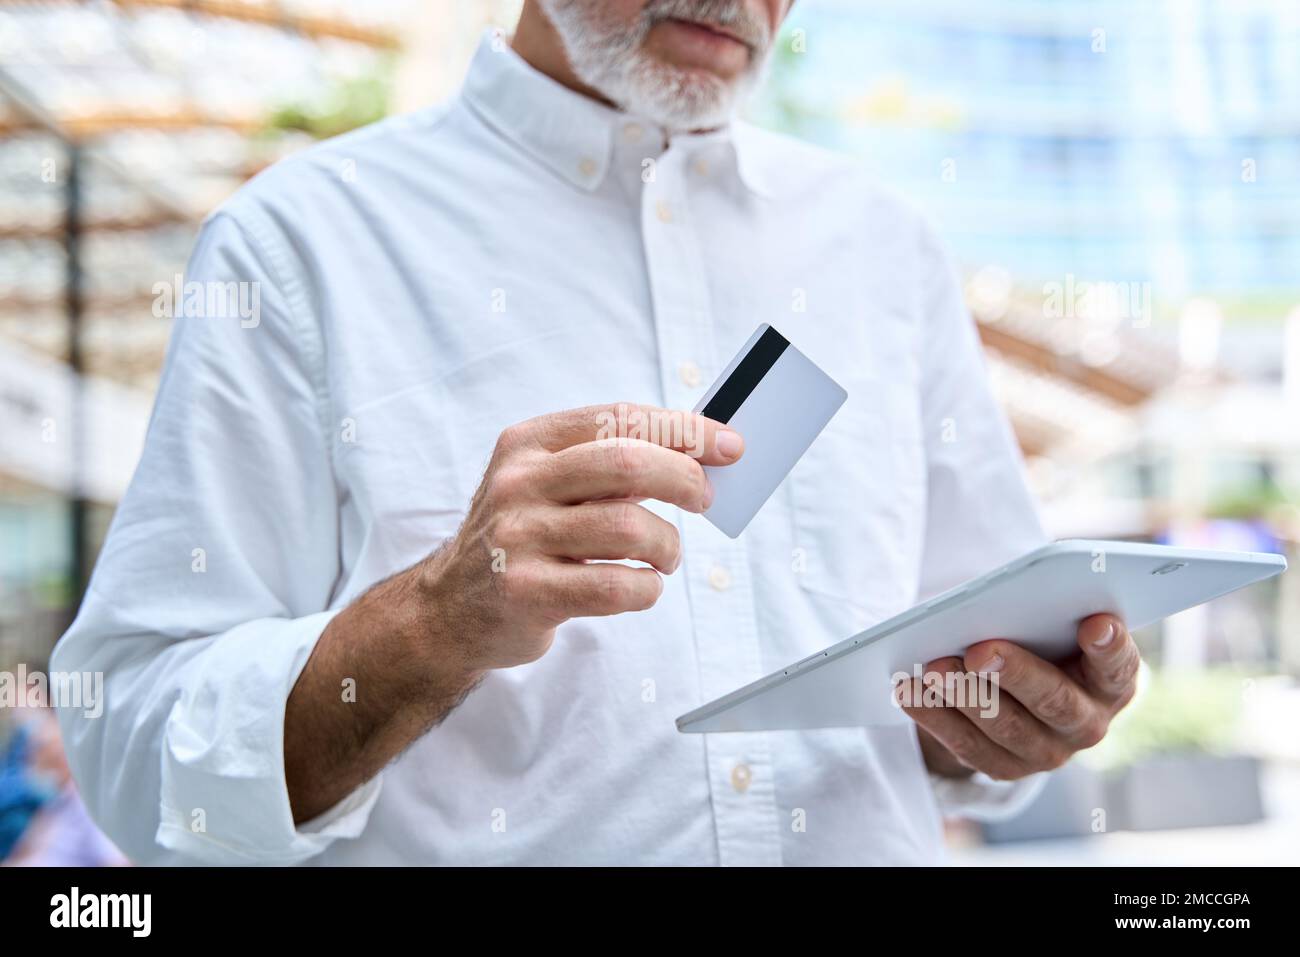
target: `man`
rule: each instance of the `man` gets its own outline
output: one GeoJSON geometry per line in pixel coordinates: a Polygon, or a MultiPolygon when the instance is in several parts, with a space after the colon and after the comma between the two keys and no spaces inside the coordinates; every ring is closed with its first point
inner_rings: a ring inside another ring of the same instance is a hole
{"type": "Polygon", "coordinates": [[[986,386],[976,337],[943,254],[920,220],[841,159],[730,120],[738,100],[757,82],[788,4],[779,0],[529,0],[511,40],[485,37],[459,96],[441,109],[385,122],[299,155],[260,177],[207,220],[185,278],[208,289],[255,283],[260,309],[252,320],[190,315],[178,319],[142,463],[113,526],[80,616],[55,653],[58,669],[106,671],[107,713],[98,722],[63,716],[76,774],[97,820],[140,862],[921,864],[941,860],[940,811],[1005,812],[1032,791],[1033,774],[1094,743],[1132,692],[1137,653],[1120,623],[1092,618],[1080,629],[1081,656],[1060,669],[996,639],[932,666],[935,673],[1001,670],[999,717],[953,707],[912,707],[913,727],[705,736],[677,734],[673,717],[1042,542],[1013,444],[986,386]],[[704,420],[649,408],[633,413],[682,425],[655,438],[607,434],[608,423],[629,421],[625,401],[688,409],[760,321],[771,320],[848,390],[849,401],[741,537],[732,542],[698,516],[713,494],[701,465],[725,466],[743,455],[743,436],[704,420]]]}

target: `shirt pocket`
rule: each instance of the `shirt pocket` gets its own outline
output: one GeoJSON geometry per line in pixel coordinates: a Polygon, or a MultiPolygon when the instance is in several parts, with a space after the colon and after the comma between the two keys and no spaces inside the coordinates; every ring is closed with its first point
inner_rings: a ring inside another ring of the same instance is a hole
{"type": "Polygon", "coordinates": [[[363,553],[360,560],[369,581],[410,566],[457,532],[488,466],[497,439],[504,428],[541,414],[622,399],[625,390],[646,392],[645,384],[628,375],[622,363],[599,357],[619,356],[613,335],[593,336],[577,328],[522,332],[499,340],[422,381],[369,400],[338,414],[350,424],[352,440],[342,442],[335,460],[356,521],[351,543],[363,553]],[[557,371],[557,356],[566,357],[561,368],[580,372],[557,371]]]}
{"type": "Polygon", "coordinates": [[[906,362],[881,355],[861,369],[836,376],[850,396],[792,471],[789,484],[796,555],[803,562],[798,581],[822,614],[846,637],[909,607],[915,596],[925,509],[925,471],[918,398],[906,362]]]}
{"type": "Polygon", "coordinates": [[[412,386],[355,407],[343,418],[344,434],[335,458],[343,494],[344,558],[353,571],[348,584],[354,591],[414,564],[455,534],[465,516],[474,487],[472,460],[446,415],[448,396],[441,382],[430,382],[412,386]]]}

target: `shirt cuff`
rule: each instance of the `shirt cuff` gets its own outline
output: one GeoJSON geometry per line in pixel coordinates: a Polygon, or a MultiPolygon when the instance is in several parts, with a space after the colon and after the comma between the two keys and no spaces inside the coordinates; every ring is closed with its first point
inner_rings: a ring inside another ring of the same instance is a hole
{"type": "Polygon", "coordinates": [[[946,817],[963,817],[981,821],[1000,821],[1016,816],[1028,807],[1037,797],[1046,783],[1047,772],[1034,774],[1015,781],[997,781],[979,771],[965,778],[951,778],[930,774],[931,783],[940,812],[946,817]]]}
{"type": "Polygon", "coordinates": [[[155,838],[161,846],[198,862],[210,864],[295,864],[317,855],[338,838],[354,838],[361,833],[381,790],[381,776],[376,776],[332,808],[301,826],[295,827],[286,784],[283,749],[285,707],[291,690],[334,611],[291,620],[261,620],[247,623],[221,635],[195,660],[195,672],[179,683],[184,690],[169,713],[163,735],[160,822],[155,838]]]}

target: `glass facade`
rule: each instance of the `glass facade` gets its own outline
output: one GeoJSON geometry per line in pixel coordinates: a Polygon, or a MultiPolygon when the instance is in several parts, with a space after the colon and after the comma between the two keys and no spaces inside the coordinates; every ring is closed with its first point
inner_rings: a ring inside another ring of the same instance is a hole
{"type": "Polygon", "coordinates": [[[810,0],[795,6],[770,90],[756,111],[759,122],[797,126],[801,135],[860,155],[881,179],[930,212],[967,267],[995,264],[1030,284],[1071,275],[1115,282],[1150,282],[1164,303],[1204,294],[1267,300],[1296,292],[1300,282],[1300,3],[1215,0],[1087,4],[1032,0],[1013,0],[977,6],[950,2],[810,0]]]}

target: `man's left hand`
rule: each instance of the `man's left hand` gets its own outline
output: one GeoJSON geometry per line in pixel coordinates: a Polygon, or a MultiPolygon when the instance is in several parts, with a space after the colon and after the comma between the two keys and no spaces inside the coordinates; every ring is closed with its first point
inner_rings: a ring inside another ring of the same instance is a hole
{"type": "Polygon", "coordinates": [[[924,673],[941,677],[969,672],[998,674],[997,714],[985,715],[977,702],[939,707],[911,706],[907,703],[925,703],[916,682],[905,682],[900,699],[907,714],[916,721],[927,766],[933,773],[960,778],[978,770],[997,780],[1012,780],[1061,766],[1076,752],[1094,746],[1104,737],[1114,716],[1133,698],[1141,655],[1122,621],[1104,613],[1083,620],[1076,634],[1081,653],[1055,665],[1008,641],[997,639],[980,642],[967,649],[964,658],[948,657],[929,663],[924,673]]]}

